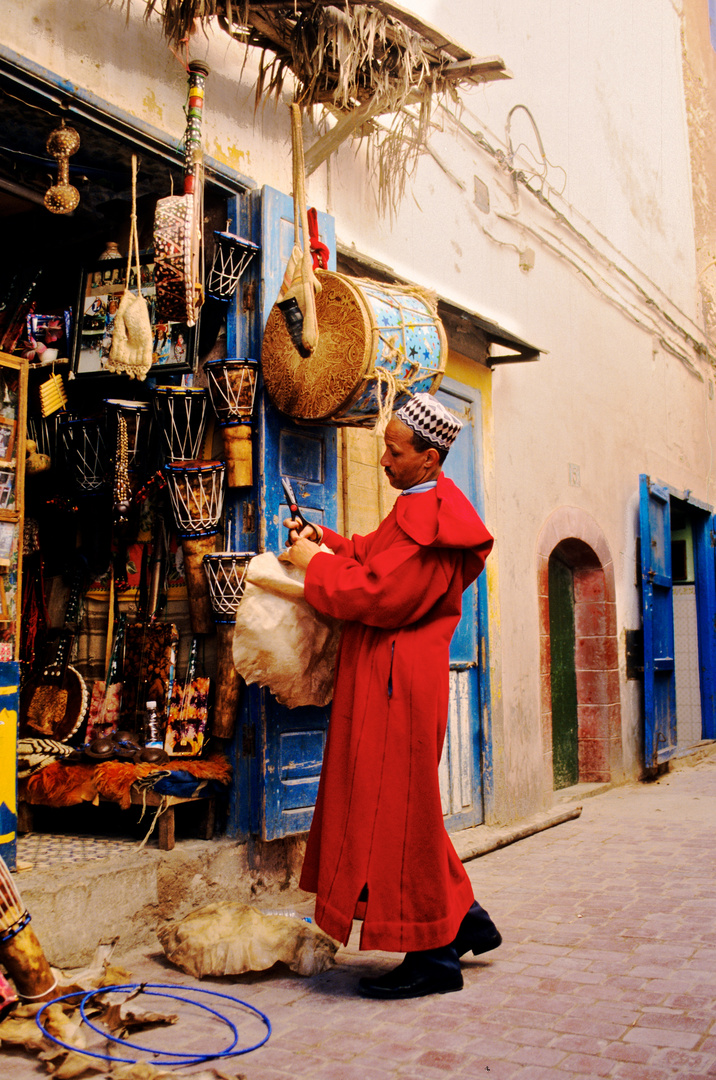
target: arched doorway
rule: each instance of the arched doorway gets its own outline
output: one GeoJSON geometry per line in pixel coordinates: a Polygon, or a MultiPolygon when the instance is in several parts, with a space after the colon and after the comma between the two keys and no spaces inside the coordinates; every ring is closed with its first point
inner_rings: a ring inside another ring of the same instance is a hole
{"type": "Polygon", "coordinates": [[[545,762],[544,783],[549,790],[557,790],[579,783],[608,782],[622,775],[621,710],[613,565],[604,536],[595,521],[585,511],[563,507],[552,515],[540,535],[538,553],[541,628],[542,722],[545,762]]]}
{"type": "Polygon", "coordinates": [[[549,557],[549,623],[551,662],[550,681],[552,712],[552,758],[554,790],[577,784],[579,778],[578,757],[578,706],[576,676],[575,643],[574,580],[572,570],[556,548],[549,557]]]}

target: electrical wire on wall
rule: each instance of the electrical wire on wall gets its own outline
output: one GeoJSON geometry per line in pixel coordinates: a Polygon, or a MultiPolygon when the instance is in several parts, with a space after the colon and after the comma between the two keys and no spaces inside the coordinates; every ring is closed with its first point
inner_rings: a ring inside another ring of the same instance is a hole
{"type": "MultiPolygon", "coordinates": [[[[647,283],[648,289],[582,232],[566,214],[557,208],[545,192],[551,190],[553,197],[561,198],[566,184],[566,170],[549,162],[537,123],[527,106],[517,105],[510,110],[506,126],[507,152],[487,140],[482,130],[473,131],[457,116],[441,104],[442,110],[456,128],[489,155],[512,180],[513,187],[512,200],[514,205],[519,186],[534,197],[546,209],[608,270],[616,274],[635,291],[655,318],[645,322],[642,307],[630,307],[627,300],[618,297],[618,290],[596,271],[596,267],[590,265],[588,270],[578,264],[583,258],[564,238],[524,223],[517,205],[513,214],[497,214],[504,220],[515,224],[535,237],[538,242],[569,263],[602,296],[650,334],[657,333],[667,350],[681,360],[694,375],[701,377],[688,355],[677,345],[667,339],[658,320],[663,320],[681,343],[690,346],[697,355],[708,357],[710,352],[704,341],[702,328],[688,315],[680,309],[662,289],[646,275],[587,218],[567,202],[568,213],[578,218],[624,263],[647,283]],[[515,159],[523,144],[513,147],[511,137],[511,122],[513,114],[519,108],[527,114],[533,127],[539,148],[541,167],[529,173],[516,168],[515,159]],[[548,168],[558,169],[564,174],[565,182],[560,191],[548,182],[548,168]],[[655,297],[660,296],[696,333],[682,326],[655,297]],[[539,188],[533,187],[529,180],[540,178],[539,188]]],[[[503,246],[507,244],[481,226],[483,231],[493,241],[503,246]]],[[[480,119],[463,104],[462,112],[480,124],[480,119]]],[[[491,139],[498,141],[498,137],[490,132],[491,139]]]]}

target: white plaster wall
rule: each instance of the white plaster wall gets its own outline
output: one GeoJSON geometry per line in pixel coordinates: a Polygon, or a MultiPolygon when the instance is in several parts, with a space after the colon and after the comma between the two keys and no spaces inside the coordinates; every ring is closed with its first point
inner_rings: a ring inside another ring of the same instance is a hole
{"type": "MultiPolygon", "coordinates": [[[[515,78],[465,93],[464,125],[504,154],[508,113],[520,103],[535,116],[548,161],[542,189],[554,212],[513,182],[495,158],[447,122],[430,140],[451,176],[430,156],[422,158],[396,218],[379,218],[362,148],[347,146],[308,180],[308,202],[335,214],[338,237],[411,279],[495,320],[546,351],[540,363],[500,367],[493,374],[495,484],[487,493],[487,521],[497,540],[501,653],[493,655],[498,817],[507,821],[539,807],[544,800],[539,725],[539,663],[535,541],[551,511],[564,504],[582,507],[597,520],[606,537],[615,565],[620,643],[626,628],[640,625],[635,556],[638,475],[642,471],[708,502],[713,499],[714,400],[709,397],[713,369],[692,347],[703,338],[698,300],[679,15],[671,0],[603,0],[598,4],[547,0],[402,0],[479,55],[501,55],[515,78]],[[472,196],[475,175],[490,188],[490,213],[478,211],[472,196]],[[521,252],[534,251],[534,269],[520,270],[521,252]],[[569,463],[580,469],[580,487],[569,485],[569,463]]],[[[138,0],[126,14],[97,0],[28,0],[3,14],[0,42],[179,139],[184,129],[185,72],[164,45],[157,23],[145,25],[138,0]]],[[[245,51],[219,31],[193,41],[192,55],[208,58],[212,71],[207,87],[204,134],[207,153],[256,181],[291,190],[290,140],[286,105],[253,110],[254,56],[241,73],[245,51]]],[[[631,776],[639,770],[639,698],[637,685],[622,681],[625,758],[631,776]]],[[[516,165],[529,172],[538,154],[537,139],[523,109],[512,120],[513,147],[522,144],[516,165]]],[[[307,120],[306,145],[317,136],[307,120]]]]}

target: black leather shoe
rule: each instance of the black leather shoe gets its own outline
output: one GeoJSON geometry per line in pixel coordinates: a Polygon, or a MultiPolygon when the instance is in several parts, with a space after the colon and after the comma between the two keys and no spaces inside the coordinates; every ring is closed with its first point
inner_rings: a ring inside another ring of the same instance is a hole
{"type": "Polygon", "coordinates": [[[453,947],[459,957],[470,951],[476,956],[496,948],[502,943],[502,937],[486,911],[475,901],[463,919],[457,935],[453,943],[453,947]]]}
{"type": "Polygon", "coordinates": [[[451,944],[436,949],[407,953],[402,963],[396,968],[382,976],[373,978],[367,977],[360,980],[358,986],[359,993],[364,997],[393,1000],[460,991],[463,987],[463,980],[457,953],[451,944]]]}

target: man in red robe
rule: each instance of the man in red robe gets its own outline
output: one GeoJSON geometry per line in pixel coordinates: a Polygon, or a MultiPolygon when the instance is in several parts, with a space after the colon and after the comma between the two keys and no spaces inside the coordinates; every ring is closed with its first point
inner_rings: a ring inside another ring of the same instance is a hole
{"type": "Polygon", "coordinates": [[[442,470],[442,462],[463,424],[430,394],[417,394],[387,424],[382,464],[391,485],[403,493],[375,532],[347,540],[329,529],[289,519],[289,559],[306,570],[305,599],[320,612],[345,620],[338,653],[331,718],[316,804],[301,879],[301,888],[317,893],[315,919],[320,928],[346,945],[354,918],[362,918],[361,949],[407,952],[399,967],[381,977],[360,979],[359,992],[365,996],[391,999],[460,990],[464,985],[458,957],[470,950],[477,954],[499,946],[502,938],[487,914],[474,899],[471,884],[444,826],[437,772],[449,715],[449,644],[461,615],[461,594],[477,577],[494,542],[471,504],[442,470]],[[325,543],[335,554],[320,551],[316,541],[325,543]]]}

